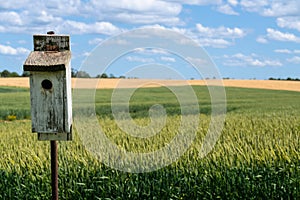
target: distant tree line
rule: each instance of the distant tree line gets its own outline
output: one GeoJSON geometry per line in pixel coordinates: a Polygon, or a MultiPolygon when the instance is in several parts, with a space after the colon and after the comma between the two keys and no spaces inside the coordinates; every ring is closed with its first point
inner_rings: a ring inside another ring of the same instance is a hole
{"type": "MultiPolygon", "coordinates": [[[[86,78],[93,78],[92,76],[88,75],[90,74],[84,71],[77,71],[76,69],[72,68],[71,71],[71,77],[86,78]]],[[[96,75],[94,78],[126,78],[126,77],[122,75],[123,76],[116,77],[115,75],[111,74],[101,73],[103,74],[96,75]]]]}
{"type": "MultiPolygon", "coordinates": [[[[30,73],[29,71],[24,71],[21,75],[16,72],[11,72],[8,70],[2,70],[4,71],[0,71],[0,77],[29,77],[30,73]]],[[[92,78],[87,72],[83,71],[77,71],[76,69],[72,68],[71,71],[71,77],[88,78],[92,78]]],[[[105,72],[94,77],[95,78],[126,78],[125,76],[121,76],[117,77],[115,75],[111,74],[107,75],[105,72]]]]}
{"type": "Polygon", "coordinates": [[[16,72],[11,72],[8,70],[2,70],[4,71],[0,71],[0,77],[25,77],[29,76],[29,72],[24,72],[20,75],[16,72]]]}
{"type": "Polygon", "coordinates": [[[290,81],[300,81],[300,79],[298,78],[291,78],[289,77],[285,79],[279,78],[275,78],[271,77],[271,78],[268,79],[271,80],[277,80],[290,81]]]}

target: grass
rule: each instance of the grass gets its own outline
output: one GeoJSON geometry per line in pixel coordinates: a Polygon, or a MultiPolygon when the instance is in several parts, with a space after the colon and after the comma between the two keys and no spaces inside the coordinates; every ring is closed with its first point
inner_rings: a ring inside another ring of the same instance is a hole
{"type": "MultiPolygon", "coordinates": [[[[197,136],[192,145],[184,155],[179,160],[164,168],[153,172],[136,174],[124,172],[109,168],[93,157],[83,146],[77,133],[72,142],[59,142],[59,185],[60,199],[300,199],[300,106],[299,102],[300,93],[296,92],[254,89],[226,88],[228,112],[222,134],[212,152],[202,159],[197,155],[210,121],[210,104],[209,93],[205,87],[193,87],[198,96],[201,114],[199,128],[197,132],[197,136]]],[[[51,192],[50,179],[50,163],[49,142],[37,141],[36,135],[30,132],[31,120],[0,121],[0,132],[1,136],[0,145],[0,199],[50,199],[51,192]]],[[[146,152],[161,148],[164,144],[172,139],[178,127],[180,108],[175,96],[166,88],[143,88],[137,90],[131,98],[130,103],[130,112],[135,121],[141,125],[149,124],[148,109],[154,104],[161,104],[165,107],[168,116],[166,126],[162,130],[161,134],[145,139],[134,138],[123,132],[116,124],[110,110],[110,97],[113,90],[97,90],[96,97],[96,113],[106,135],[119,146],[129,151],[146,152]]],[[[28,119],[28,116],[21,114],[29,111],[29,91],[25,89],[0,87],[1,98],[3,102],[0,108],[1,118],[5,120],[8,115],[5,111],[14,110],[18,119],[28,119]]]]}
{"type": "Polygon", "coordinates": [[[17,120],[18,119],[30,119],[30,98],[29,89],[24,88],[12,87],[0,87],[0,97],[1,101],[0,108],[0,119],[5,120],[10,116],[15,116],[17,120]]]}

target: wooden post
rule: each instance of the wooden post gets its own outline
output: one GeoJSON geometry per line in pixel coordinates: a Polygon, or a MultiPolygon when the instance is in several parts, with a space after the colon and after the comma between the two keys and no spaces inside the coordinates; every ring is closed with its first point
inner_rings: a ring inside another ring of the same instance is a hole
{"type": "Polygon", "coordinates": [[[51,155],[51,173],[52,191],[52,200],[58,200],[58,162],[57,145],[57,141],[50,141],[51,155]]]}

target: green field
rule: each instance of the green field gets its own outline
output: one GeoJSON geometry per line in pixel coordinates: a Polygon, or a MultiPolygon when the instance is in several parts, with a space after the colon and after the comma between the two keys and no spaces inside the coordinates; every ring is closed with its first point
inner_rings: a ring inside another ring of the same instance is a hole
{"type": "MultiPolygon", "coordinates": [[[[70,142],[59,142],[59,191],[60,199],[229,199],[300,199],[300,92],[237,88],[226,88],[227,102],[227,113],[223,132],[213,150],[203,159],[199,158],[199,147],[208,128],[211,111],[210,99],[207,87],[195,85],[194,89],[198,97],[201,116],[196,138],[192,145],[178,161],[166,167],[153,172],[136,174],[124,172],[109,168],[93,157],[90,153],[85,150],[75,129],[74,134],[74,140],[70,142]]],[[[51,199],[51,186],[49,142],[37,141],[37,136],[31,132],[29,89],[6,87],[0,87],[0,132],[1,136],[0,145],[1,156],[0,163],[0,199],[51,199]]],[[[145,125],[149,123],[148,109],[155,104],[163,105],[168,116],[166,125],[159,134],[148,139],[138,139],[128,135],[118,128],[111,113],[110,102],[112,90],[97,90],[95,100],[97,117],[106,135],[119,146],[129,151],[138,152],[147,152],[161,148],[172,139],[176,133],[180,116],[180,106],[175,96],[166,88],[142,88],[135,91],[130,101],[130,112],[132,117],[138,124],[145,125]]]]}

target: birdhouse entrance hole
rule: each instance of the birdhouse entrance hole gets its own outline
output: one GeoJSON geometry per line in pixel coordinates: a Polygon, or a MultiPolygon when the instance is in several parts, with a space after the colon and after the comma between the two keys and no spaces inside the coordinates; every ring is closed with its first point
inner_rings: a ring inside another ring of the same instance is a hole
{"type": "Polygon", "coordinates": [[[53,86],[51,81],[47,79],[43,80],[41,84],[44,89],[48,90],[52,89],[52,85],[53,86]]]}

